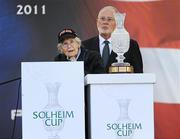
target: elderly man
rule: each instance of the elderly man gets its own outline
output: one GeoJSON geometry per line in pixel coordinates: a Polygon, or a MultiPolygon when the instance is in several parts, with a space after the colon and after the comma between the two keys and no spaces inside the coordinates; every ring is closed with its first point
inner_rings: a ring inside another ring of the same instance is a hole
{"type": "MultiPolygon", "coordinates": [[[[110,67],[112,63],[116,62],[116,58],[117,54],[112,51],[111,40],[111,35],[115,28],[116,28],[116,24],[114,16],[114,13],[117,13],[118,11],[117,9],[111,6],[107,6],[103,8],[102,8],[99,13],[97,19],[97,27],[99,32],[99,36],[94,37],[84,41],[83,44],[85,47],[87,49],[96,51],[100,53],[103,59],[103,51],[104,47],[108,47],[109,51],[109,57],[107,61],[108,62],[104,62],[104,66],[106,70],[107,73],[108,71],[109,65],[110,67]]],[[[142,73],[143,71],[143,64],[141,55],[138,44],[135,40],[130,39],[130,46],[128,51],[124,54],[125,58],[125,60],[123,61],[130,63],[134,68],[134,72],[137,73],[142,73]]]]}
{"type": "Polygon", "coordinates": [[[58,47],[57,45],[58,50],[60,53],[55,57],[55,61],[84,61],[84,68],[85,74],[96,73],[104,73],[104,69],[101,57],[98,53],[93,51],[87,50],[81,47],[81,42],[80,38],[78,38],[77,34],[71,29],[63,29],[63,30],[59,32],[58,37],[58,47]]]}

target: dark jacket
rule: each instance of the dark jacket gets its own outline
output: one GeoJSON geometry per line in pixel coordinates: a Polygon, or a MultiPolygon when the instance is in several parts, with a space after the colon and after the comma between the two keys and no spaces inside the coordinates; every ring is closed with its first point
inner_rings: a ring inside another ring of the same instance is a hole
{"type": "MultiPolygon", "coordinates": [[[[105,71],[103,67],[103,64],[100,54],[99,54],[96,52],[85,49],[81,47],[81,52],[77,60],[78,61],[84,61],[84,69],[85,75],[88,74],[104,73],[105,71]]],[[[57,61],[69,61],[65,55],[64,54],[60,54],[56,56],[54,60],[57,61]]]]}
{"type": "MultiPolygon", "coordinates": [[[[125,60],[123,61],[130,63],[134,68],[134,72],[137,73],[143,73],[143,65],[142,58],[139,48],[138,43],[134,40],[130,39],[130,46],[128,51],[124,54],[125,58],[125,60]]],[[[99,46],[99,37],[97,36],[92,38],[91,38],[82,42],[86,49],[91,50],[93,50],[100,53],[99,46]]],[[[109,66],[111,66],[111,64],[117,61],[116,58],[117,54],[112,51],[110,55],[108,63],[106,69],[106,73],[108,70],[109,66]]]]}

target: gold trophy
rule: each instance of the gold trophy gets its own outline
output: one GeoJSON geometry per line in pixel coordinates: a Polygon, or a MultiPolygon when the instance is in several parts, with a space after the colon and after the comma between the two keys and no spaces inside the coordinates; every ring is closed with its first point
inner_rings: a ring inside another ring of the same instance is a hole
{"type": "Polygon", "coordinates": [[[113,32],[111,36],[112,45],[112,49],[117,55],[116,60],[117,58],[117,62],[111,64],[111,66],[109,68],[109,73],[133,73],[134,71],[133,66],[130,65],[130,63],[124,62],[125,56],[124,58],[124,53],[126,53],[128,51],[130,43],[130,38],[129,34],[124,27],[124,22],[126,14],[125,13],[123,14],[119,13],[115,13],[114,15],[116,23],[116,28],[113,32]]]}

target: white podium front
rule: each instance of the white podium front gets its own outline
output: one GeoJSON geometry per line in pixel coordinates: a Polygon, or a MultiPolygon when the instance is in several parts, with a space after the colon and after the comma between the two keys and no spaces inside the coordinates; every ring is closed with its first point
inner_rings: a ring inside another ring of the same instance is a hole
{"type": "Polygon", "coordinates": [[[84,69],[83,62],[23,62],[22,65],[22,127],[23,139],[74,139],[85,139],[84,106],[84,69]]]}
{"type": "Polygon", "coordinates": [[[153,85],[155,82],[155,74],[97,74],[95,75],[88,75],[85,77],[86,91],[86,99],[87,103],[86,103],[88,122],[88,138],[93,139],[154,139],[154,120],[153,115],[154,117],[153,108],[153,85]]]}

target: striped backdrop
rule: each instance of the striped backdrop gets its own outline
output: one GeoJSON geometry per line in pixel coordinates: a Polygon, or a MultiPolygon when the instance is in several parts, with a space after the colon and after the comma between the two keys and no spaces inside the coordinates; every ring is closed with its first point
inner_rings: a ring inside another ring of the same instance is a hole
{"type": "Polygon", "coordinates": [[[117,0],[112,3],[122,12],[127,12],[126,23],[126,28],[130,33],[132,38],[138,40],[141,50],[143,59],[144,67],[144,72],[149,73],[155,73],[156,75],[157,81],[155,85],[154,95],[155,127],[155,139],[180,139],[180,0],[123,0],[117,0]]]}

